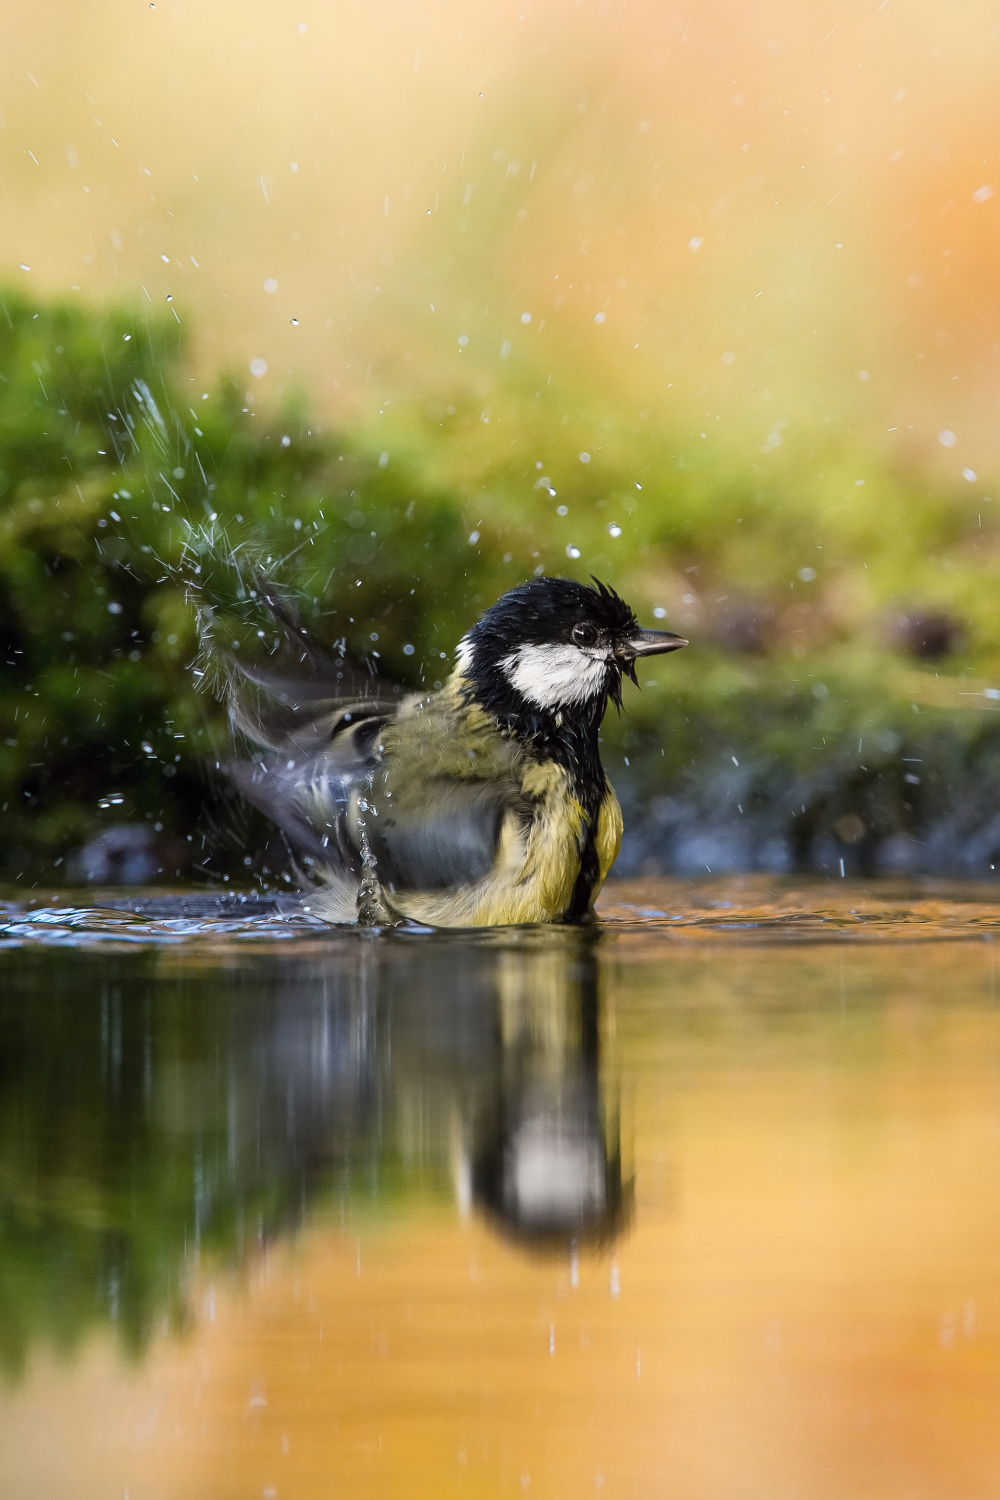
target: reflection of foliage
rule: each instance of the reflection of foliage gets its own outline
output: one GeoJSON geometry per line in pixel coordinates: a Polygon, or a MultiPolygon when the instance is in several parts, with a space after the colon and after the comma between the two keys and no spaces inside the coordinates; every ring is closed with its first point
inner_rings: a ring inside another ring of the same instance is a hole
{"type": "MultiPolygon", "coordinates": [[[[125,1351],[140,1352],[155,1325],[184,1322],[188,1276],[200,1260],[229,1266],[312,1210],[358,1228],[392,1220],[416,1200],[452,1195],[461,1160],[494,1183],[508,1177],[528,1134],[534,1168],[530,1234],[542,1220],[551,1239],[616,1228],[622,1192],[616,1113],[602,1104],[595,972],[586,934],[556,928],[548,945],[490,943],[345,939],[302,961],[291,945],[278,955],[174,965],[162,954],[102,955],[81,950],[7,955],[0,964],[0,1370],[16,1373],[39,1341],[70,1352],[93,1327],[111,1323],[125,1351]],[[600,1193],[566,1197],[563,1167],[584,1162],[600,1193]]],[[[501,1195],[488,1206],[519,1234],[526,1209],[501,1195]]]]}
{"type": "MultiPolygon", "coordinates": [[[[98,314],[6,296],[0,326],[0,687],[0,794],[7,870],[42,872],[106,823],[146,819],[196,842],[206,802],[205,770],[223,735],[219,708],[193,685],[195,602],[185,596],[184,575],[201,585],[201,602],[216,606],[216,637],[259,647],[251,584],[261,571],[301,601],[303,621],[409,684],[439,680],[459,633],[505,587],[533,571],[598,573],[620,586],[643,615],[658,604],[696,648],[643,671],[647,691],[629,697],[627,720],[607,724],[610,762],[632,801],[671,795],[649,842],[652,853],[679,848],[677,828],[722,819],[748,860],[775,841],[799,863],[872,862],[891,837],[931,838],[937,865],[965,861],[982,874],[1000,850],[983,803],[999,752],[989,688],[1000,665],[1000,620],[993,601],[999,531],[979,484],[950,495],[885,469],[841,440],[804,456],[775,427],[756,473],[736,472],[719,442],[650,430],[644,415],[598,406],[583,389],[573,412],[556,406],[544,376],[519,347],[504,364],[503,388],[470,380],[407,411],[393,407],[351,436],[320,430],[302,409],[261,415],[231,383],[204,394],[184,370],[176,323],[151,327],[126,312],[98,314]]],[[[239,836],[256,848],[262,827],[252,823],[239,836]]]]}
{"type": "Polygon", "coordinates": [[[22,1364],[31,1341],[42,1332],[58,1348],[71,1349],[94,1321],[113,1318],[127,1347],[136,1351],[147,1337],[151,1318],[158,1311],[176,1319],[181,1308],[178,1266],[195,1227],[195,1170],[200,1151],[212,1144],[212,1128],[199,1134],[197,1151],[184,1133],[172,1133],[152,1117],[149,1090],[151,1061],[195,1020],[195,1014],[160,1016],[154,1025],[140,995],[111,982],[81,996],[81,981],[91,964],[69,954],[60,961],[26,965],[21,998],[31,1000],[12,1014],[5,1006],[0,1063],[0,1275],[0,1358],[9,1369],[22,1364]]]}
{"type": "Polygon", "coordinates": [[[41,1332],[59,1348],[71,1348],[94,1320],[114,1315],[128,1347],[136,1348],[146,1336],[152,1307],[178,1308],[171,1241],[182,1240],[190,1218],[191,1188],[190,1156],[181,1137],[159,1140],[160,1171],[152,1170],[151,1149],[156,1131],[143,1107],[144,1039],[134,1013],[126,1015],[112,985],[100,996],[79,994],[84,965],[68,956],[59,963],[26,964],[21,986],[30,1002],[12,1013],[4,1006],[0,1056],[0,1228],[0,1358],[9,1369],[19,1367],[33,1338],[41,1332]]]}
{"type": "Polygon", "coordinates": [[[300,1072],[308,1067],[308,1050],[276,1065],[273,1054],[284,1036],[274,993],[237,980],[220,995],[217,972],[168,983],[157,980],[152,955],[110,961],[77,952],[17,958],[18,976],[0,1006],[0,1366],[16,1372],[36,1339],[70,1351],[94,1324],[111,1320],[126,1350],[139,1352],[156,1321],[184,1319],[184,1275],[202,1254],[229,1259],[297,1217],[320,1174],[344,1199],[365,1198],[376,1184],[384,1208],[387,1185],[397,1176],[390,1147],[382,1177],[378,1147],[359,1146],[355,1132],[365,1119],[364,1075],[348,1074],[335,1094],[310,1097],[300,1072]]]}

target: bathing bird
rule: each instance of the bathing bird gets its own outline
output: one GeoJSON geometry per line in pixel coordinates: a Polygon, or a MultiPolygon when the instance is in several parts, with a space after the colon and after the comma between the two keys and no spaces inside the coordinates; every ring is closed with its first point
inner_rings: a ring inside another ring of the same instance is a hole
{"type": "Polygon", "coordinates": [[[228,677],[232,727],[255,748],[250,757],[225,767],[245,797],[275,822],[312,876],[306,908],[323,920],[381,926],[409,922],[442,929],[586,921],[621,845],[621,807],[600,763],[599,730],[609,701],[620,708],[623,677],[636,681],[637,661],[687,645],[679,634],[641,628],[631,607],[607,584],[541,576],[517,585],[492,605],[456,646],[454,671],[438,691],[405,694],[306,648],[298,653],[309,665],[299,680],[234,662],[228,677]]]}

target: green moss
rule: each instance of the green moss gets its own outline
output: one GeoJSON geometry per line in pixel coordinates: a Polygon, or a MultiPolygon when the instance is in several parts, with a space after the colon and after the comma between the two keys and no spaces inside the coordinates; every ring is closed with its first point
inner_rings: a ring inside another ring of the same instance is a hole
{"type": "Polygon", "coordinates": [[[489,599],[490,559],[470,548],[458,494],[418,483],[398,464],[311,427],[302,413],[258,417],[227,382],[204,399],[184,373],[175,326],[150,329],[119,314],[97,315],[63,307],[39,308],[8,295],[0,322],[0,380],[5,394],[0,429],[0,587],[3,605],[0,662],[0,802],[5,832],[3,859],[14,875],[37,875],[110,821],[147,820],[192,837],[203,805],[215,795],[203,769],[224,737],[220,711],[191,675],[198,644],[187,582],[199,581],[218,606],[243,610],[233,558],[252,557],[268,571],[292,552],[280,575],[303,599],[306,616],[331,640],[343,635],[357,654],[377,653],[399,675],[434,680],[466,619],[489,599]],[[402,651],[418,641],[426,671],[402,651]]]}
{"type": "Polygon", "coordinates": [[[645,616],[656,606],[693,639],[690,651],[644,672],[650,685],[606,731],[610,761],[633,795],[648,798],[708,784],[728,759],[765,767],[754,803],[775,799],[763,786],[794,783],[798,804],[847,805],[878,741],[883,775],[903,776],[902,761],[942,754],[957,797],[970,789],[994,751],[996,702],[982,692],[1000,680],[1000,625],[995,590],[1000,526],[979,482],[947,492],[853,449],[848,438],[793,443],[776,430],[750,471],[735,467],[719,434],[652,431],[644,415],[598,406],[582,391],[573,411],[555,404],[542,373],[512,359],[507,386],[390,409],[348,433],[323,429],[302,406],[262,413],[229,381],[204,394],[188,371],[176,322],[151,325],[125,311],[100,312],[0,298],[0,801],[6,870],[36,880],[108,822],[146,820],[173,834],[176,869],[242,870],[240,840],[261,841],[261,825],[243,825],[228,854],[209,827],[231,820],[211,771],[225,737],[221,713],[208,692],[197,690],[194,583],[216,611],[216,630],[252,650],[260,625],[249,590],[261,569],[301,599],[305,623],[412,685],[443,679],[457,637],[499,592],[535,570],[605,577],[645,616]],[[897,615],[938,610],[954,624],[951,655],[924,663],[900,649],[897,615]],[[175,857],[190,840],[193,862],[175,857]]]}

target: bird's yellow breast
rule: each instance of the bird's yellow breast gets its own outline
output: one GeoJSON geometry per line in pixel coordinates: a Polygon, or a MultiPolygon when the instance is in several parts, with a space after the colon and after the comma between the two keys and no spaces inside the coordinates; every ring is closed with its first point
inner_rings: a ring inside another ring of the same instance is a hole
{"type": "Polygon", "coordinates": [[[591,902],[592,906],[620,851],[623,833],[623,819],[621,807],[613,788],[608,784],[607,791],[600,806],[595,837],[600,869],[599,881],[592,893],[591,902]]]}
{"type": "Polygon", "coordinates": [[[481,879],[445,889],[394,889],[381,892],[387,907],[399,915],[426,925],[445,927],[493,926],[560,921],[570,909],[584,851],[592,833],[598,859],[598,876],[590,897],[591,907],[619,851],[622,832],[621,810],[614,792],[608,787],[591,828],[568,771],[556,762],[535,760],[517,740],[500,733],[493,718],[463,699],[461,676],[458,672],[445,689],[430,699],[411,699],[383,733],[381,747],[385,766],[383,791],[400,815],[410,806],[418,807],[430,784],[452,779],[465,783],[484,780],[508,787],[509,807],[502,820],[493,865],[481,879]]]}
{"type": "MultiPolygon", "coordinates": [[[[494,865],[486,878],[466,888],[444,892],[394,892],[391,903],[404,917],[433,926],[494,926],[561,921],[569,909],[581,866],[581,858],[589,830],[583,807],[573,792],[570,774],[555,762],[526,762],[520,778],[521,790],[533,813],[527,822],[512,811],[504,818],[494,865]]],[[[610,786],[598,810],[594,835],[600,874],[589,897],[591,908],[618,853],[623,827],[620,805],[610,786]]]]}

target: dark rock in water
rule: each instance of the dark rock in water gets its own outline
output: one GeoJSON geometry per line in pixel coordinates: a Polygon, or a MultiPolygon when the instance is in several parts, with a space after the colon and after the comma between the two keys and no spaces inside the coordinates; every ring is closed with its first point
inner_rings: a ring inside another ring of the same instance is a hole
{"type": "Polygon", "coordinates": [[[625,814],[625,837],[615,873],[622,876],[763,871],[835,875],[928,874],[1000,880],[1000,739],[986,722],[975,742],[943,727],[916,727],[909,742],[888,731],[872,734],[862,750],[847,735],[821,762],[791,772],[781,755],[763,756],[744,745],[737,756],[707,752],[664,792],[619,772],[613,777],[625,814]]]}
{"type": "Polygon", "coordinates": [[[931,609],[913,609],[896,614],[890,621],[887,633],[889,644],[895,649],[905,651],[921,660],[938,660],[960,650],[965,642],[965,632],[957,621],[944,612],[931,609]]]}
{"type": "Polygon", "coordinates": [[[83,846],[68,860],[67,871],[70,880],[101,885],[142,885],[160,877],[173,876],[178,864],[174,849],[169,849],[147,824],[120,824],[109,828],[83,846]]]}

